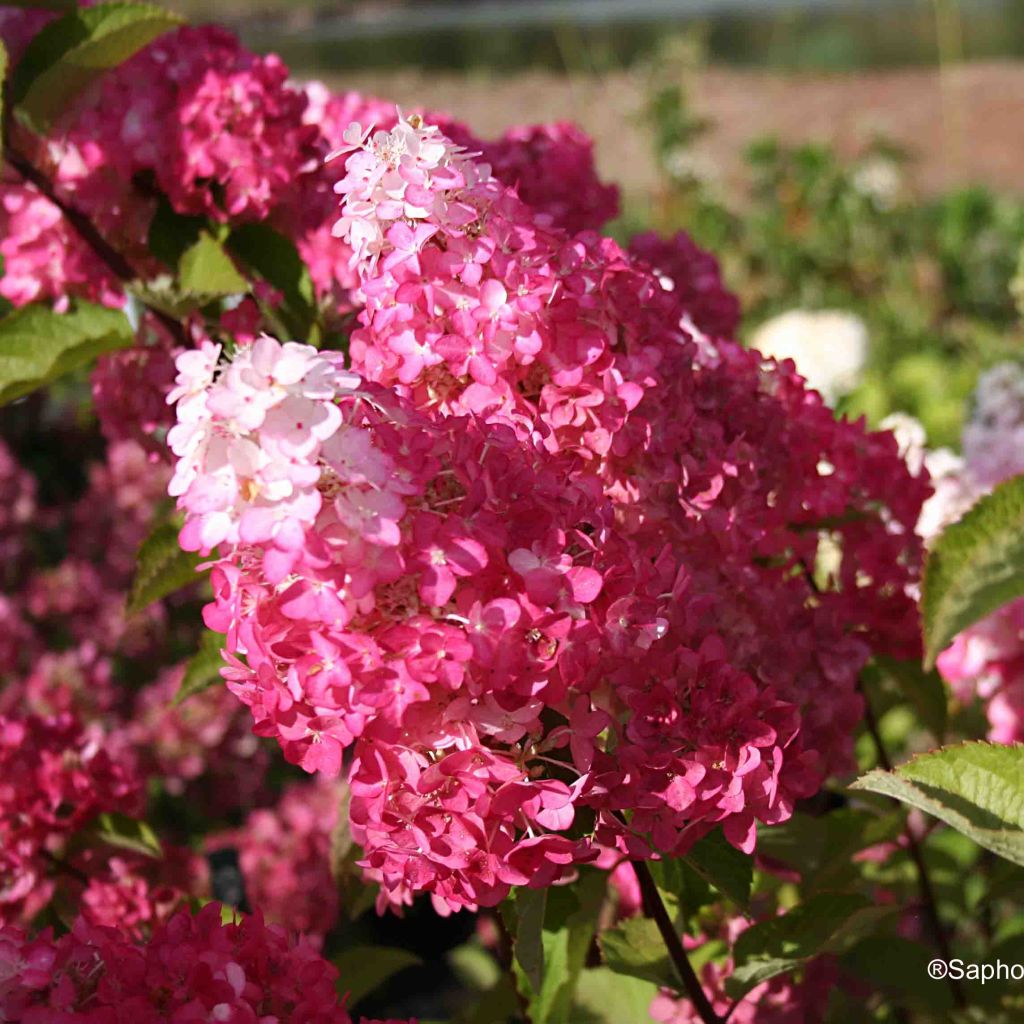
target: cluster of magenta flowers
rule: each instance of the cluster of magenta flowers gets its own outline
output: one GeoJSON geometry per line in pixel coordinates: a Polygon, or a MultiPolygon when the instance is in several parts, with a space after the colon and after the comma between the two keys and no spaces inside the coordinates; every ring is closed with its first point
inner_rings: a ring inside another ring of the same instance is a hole
{"type": "Polygon", "coordinates": [[[344,134],[341,214],[334,229],[351,250],[361,311],[348,356],[262,337],[225,356],[212,345],[180,356],[170,443],[179,459],[171,488],[187,518],[180,538],[186,549],[220,552],[206,623],[226,635],[228,685],[253,711],[257,733],[277,738],[287,759],[309,770],[338,775],[350,748],[351,826],[385,906],[429,891],[439,911],[496,904],[516,885],[548,886],[610,846],[638,857],[682,852],[716,824],[738,848],[753,851],[756,822],[779,822],[832,771],[846,767],[860,704],[855,679],[872,649],[901,653],[915,645],[914,585],[921,548],[913,530],[928,484],[908,471],[893,437],[837,420],[794,374],[712,332],[735,317],[729,302],[689,302],[709,272],[703,255],[687,278],[692,243],[641,241],[634,256],[593,232],[571,234],[535,212],[482,161],[415,114],[383,130],[352,124],[344,134]],[[825,526],[839,559],[825,588],[813,581],[825,526]]]}

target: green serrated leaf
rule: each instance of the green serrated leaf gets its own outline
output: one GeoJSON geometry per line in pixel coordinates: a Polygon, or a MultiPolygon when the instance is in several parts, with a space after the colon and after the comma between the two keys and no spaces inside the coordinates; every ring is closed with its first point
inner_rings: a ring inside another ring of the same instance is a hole
{"type": "Polygon", "coordinates": [[[726,983],[727,992],[735,998],[740,998],[763,981],[792,970],[811,957],[826,951],[838,951],[843,939],[850,940],[856,933],[850,929],[853,922],[866,923],[864,913],[881,910],[889,913],[891,908],[876,908],[864,895],[848,893],[823,893],[813,897],[779,917],[774,917],[754,925],[739,936],[733,949],[734,971],[726,983]]]}
{"type": "Polygon", "coordinates": [[[890,772],[875,770],[858,779],[850,788],[884,794],[933,815],[978,844],[1018,864],[1024,865],[1024,746],[970,742],[918,756],[890,772]]]}
{"type": "Polygon", "coordinates": [[[159,858],[163,855],[162,847],[157,836],[146,822],[128,817],[120,813],[108,812],[98,816],[93,823],[91,830],[96,839],[107,845],[128,850],[148,857],[159,858]]]}
{"type": "Polygon", "coordinates": [[[348,995],[348,1006],[354,1005],[399,972],[422,964],[422,960],[412,952],[401,948],[370,946],[355,946],[344,950],[333,959],[339,971],[338,986],[339,995],[348,995]]]}
{"type": "Polygon", "coordinates": [[[179,285],[184,293],[208,297],[222,297],[247,292],[249,288],[248,282],[239,272],[220,242],[207,232],[203,232],[197,241],[187,249],[181,257],[178,270],[179,285]]]}
{"type": "Polygon", "coordinates": [[[129,322],[122,312],[89,303],[77,303],[74,308],[62,314],[42,305],[29,305],[15,311],[0,321],[0,405],[5,404],[48,384],[67,373],[89,364],[100,354],[132,345],[134,336],[129,322]]]}
{"type": "Polygon", "coordinates": [[[742,908],[748,908],[753,875],[753,859],[731,845],[720,830],[716,829],[698,840],[683,859],[707,882],[742,908]]]}
{"type": "Polygon", "coordinates": [[[202,634],[197,651],[188,662],[173,702],[176,707],[192,696],[205,690],[221,681],[220,670],[225,663],[221,652],[224,645],[224,635],[208,630],[202,634]]]}
{"type": "Polygon", "coordinates": [[[283,302],[279,314],[290,336],[297,340],[312,342],[317,315],[314,287],[308,269],[292,241],[265,223],[249,223],[234,229],[226,240],[227,249],[250,271],[256,274],[282,294],[283,302]]]}
{"type": "Polygon", "coordinates": [[[644,916],[626,919],[620,926],[602,932],[598,939],[604,961],[608,968],[617,974],[642,979],[660,986],[678,988],[679,981],[655,922],[644,916]]]}
{"type": "Polygon", "coordinates": [[[137,613],[157,601],[198,580],[197,569],[202,560],[198,554],[183,551],[178,542],[179,524],[172,520],[159,523],[140,547],[137,557],[136,571],[128,597],[127,610],[129,615],[137,613]]]}
{"type": "Polygon", "coordinates": [[[979,501],[957,522],[948,527],[937,539],[926,561],[921,604],[926,667],[933,667],[937,656],[961,631],[1010,601],[1024,594],[1024,478],[1024,474],[1003,482],[979,501]]]}
{"type": "Polygon", "coordinates": [[[77,8],[43,28],[28,45],[12,76],[10,87],[12,101],[41,128],[49,126],[92,81],[105,71],[122,63],[162,34],[182,24],[182,18],[162,8],[140,3],[108,3],[89,7],[77,8]]]}

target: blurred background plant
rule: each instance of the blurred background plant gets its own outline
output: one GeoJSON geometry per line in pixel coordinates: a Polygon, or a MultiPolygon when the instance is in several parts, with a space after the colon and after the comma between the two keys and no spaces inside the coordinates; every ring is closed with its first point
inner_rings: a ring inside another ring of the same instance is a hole
{"type": "Polygon", "coordinates": [[[1021,333],[1012,288],[1024,232],[1024,202],[1018,197],[973,184],[924,198],[910,186],[913,157],[898,141],[877,135],[849,158],[828,143],[787,144],[767,135],[746,148],[747,186],[739,196],[726,197],[712,167],[701,161],[694,144],[714,126],[692,109],[690,81],[706,56],[700,37],[693,33],[668,40],[650,63],[646,111],[662,183],[650,202],[627,204],[619,227],[625,236],[645,227],[667,233],[684,227],[698,243],[721,255],[726,280],[742,301],[744,338],[772,354],[793,357],[814,383],[851,415],[864,414],[875,424],[894,410],[908,411],[924,423],[932,444],[951,444],[958,438],[968,397],[981,369],[1020,352],[1021,333]],[[843,311],[861,320],[868,342],[862,353],[847,331],[832,331],[837,318],[807,322],[780,315],[793,311],[843,311]],[[846,377],[837,390],[811,372],[823,360],[846,377]]]}
{"type": "MultiPolygon", "coordinates": [[[[813,364],[843,367],[840,382],[813,379],[843,411],[879,422],[894,410],[911,413],[924,423],[931,445],[955,445],[978,373],[1019,351],[1021,336],[1011,289],[1024,232],[1024,199],[1011,188],[1017,176],[1006,130],[1013,106],[1000,101],[1024,85],[1017,59],[1024,43],[1024,5],[1016,0],[900,2],[699,2],[588,0],[404,3],[392,0],[289,4],[271,0],[234,0],[216,11],[255,49],[281,52],[298,77],[321,77],[331,85],[396,97],[403,105],[448,110],[485,134],[515,116],[577,120],[595,137],[597,164],[605,178],[623,184],[623,211],[613,230],[621,239],[648,228],[670,235],[681,228],[721,258],[727,283],[743,303],[743,337],[796,360],[810,376],[813,364]],[[849,333],[850,318],[774,319],[792,310],[840,312],[858,318],[867,341],[862,358],[835,355],[849,333]],[[846,335],[828,333],[839,322],[847,325],[846,335]]],[[[210,13],[202,3],[180,0],[175,5],[193,19],[210,13]]]]}

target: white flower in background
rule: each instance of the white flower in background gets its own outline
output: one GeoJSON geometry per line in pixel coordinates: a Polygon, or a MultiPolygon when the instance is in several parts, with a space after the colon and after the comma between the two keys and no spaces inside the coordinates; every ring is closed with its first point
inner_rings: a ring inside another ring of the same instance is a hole
{"type": "Polygon", "coordinates": [[[913,474],[919,474],[923,465],[928,470],[935,493],[924,503],[917,526],[917,533],[928,542],[950,523],[960,518],[978,496],[975,489],[965,477],[965,460],[949,448],[928,450],[926,434],[923,424],[910,414],[898,412],[885,417],[879,425],[880,429],[892,431],[896,438],[901,454],[913,474]]]}
{"type": "Polygon", "coordinates": [[[779,359],[792,359],[811,387],[820,392],[828,403],[833,404],[839,397],[850,392],[858,384],[868,353],[869,339],[866,326],[860,318],[849,312],[837,310],[816,311],[792,310],[766,321],[758,328],[751,339],[751,346],[765,355],[779,359]]]}
{"type": "Polygon", "coordinates": [[[902,172],[898,163],[891,158],[881,155],[874,155],[861,163],[854,172],[852,182],[855,189],[862,194],[872,199],[879,209],[888,209],[893,206],[901,191],[903,182],[902,172]]]}

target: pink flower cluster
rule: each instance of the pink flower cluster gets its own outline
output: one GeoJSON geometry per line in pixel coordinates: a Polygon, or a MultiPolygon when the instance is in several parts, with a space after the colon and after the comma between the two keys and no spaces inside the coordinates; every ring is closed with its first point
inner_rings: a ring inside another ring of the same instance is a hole
{"type": "Polygon", "coordinates": [[[716,824],[742,850],[753,850],[756,821],[779,822],[833,770],[847,766],[860,706],[855,680],[872,649],[913,653],[918,630],[911,597],[921,553],[913,528],[928,490],[927,473],[910,474],[891,435],[836,419],[787,364],[777,365],[710,331],[735,322],[714,267],[683,235],[634,257],[594,233],[571,234],[526,204],[483,163],[416,115],[381,130],[345,129],[337,232],[350,251],[362,307],[346,373],[342,356],[262,337],[223,360],[212,345],[180,356],[172,446],[179,459],[172,489],[186,515],[183,546],[218,553],[206,622],[226,635],[228,687],[252,708],[258,734],[276,737],[289,761],[334,776],[352,747],[350,820],[367,875],[381,884],[381,903],[403,904],[428,891],[439,911],[496,904],[513,885],[547,886],[609,846],[633,856],[681,852],[716,824]],[[822,547],[833,555],[827,578],[818,579],[822,547]]]}
{"type": "MultiPolygon", "coordinates": [[[[587,230],[597,230],[619,214],[618,187],[600,182],[594,166],[592,140],[575,124],[568,122],[513,127],[496,141],[480,142],[459,122],[427,116],[433,123],[438,124],[447,137],[482,158],[490,167],[495,178],[516,191],[520,199],[532,208],[539,217],[571,233],[587,230]]],[[[355,114],[348,121],[367,122],[355,114]]],[[[380,127],[387,126],[375,118],[374,122],[380,127]]]]}
{"type": "Polygon", "coordinates": [[[321,775],[311,781],[287,786],[274,808],[259,808],[250,814],[242,828],[210,837],[206,848],[216,850],[226,846],[236,848],[249,902],[271,922],[299,933],[318,948],[337,921],[340,909],[338,884],[330,872],[332,836],[338,823],[344,794],[344,785],[321,775]]]}
{"type": "Polygon", "coordinates": [[[59,854],[64,843],[101,813],[115,811],[132,815],[142,807],[141,783],[129,751],[121,750],[97,728],[85,728],[69,713],[50,718],[6,716],[0,718],[0,923],[28,918],[47,903],[51,889],[49,859],[59,854]]]}
{"type": "MultiPolygon", "coordinates": [[[[1014,363],[1002,363],[981,374],[973,400],[973,410],[962,434],[962,459],[945,452],[927,453],[926,462],[941,470],[936,493],[925,508],[920,528],[929,539],[958,518],[979,498],[1003,481],[1024,471],[1024,369],[1014,363]]],[[[937,661],[937,667],[960,701],[966,703],[982,698],[989,723],[988,739],[1003,743],[1024,742],[1024,600],[1016,600],[959,634],[937,661]]]]}
{"type": "Polygon", "coordinates": [[[240,1024],[353,1024],[335,990],[337,971],[306,944],[293,942],[282,928],[266,925],[259,916],[246,917],[236,923],[222,923],[220,905],[209,904],[194,916],[183,911],[155,930],[147,943],[137,943],[116,930],[77,919],[70,932],[56,939],[48,929],[32,939],[16,928],[0,928],[0,1018],[30,1024],[108,1024],[115,1022],[191,1024],[209,1020],[240,1024]]]}

